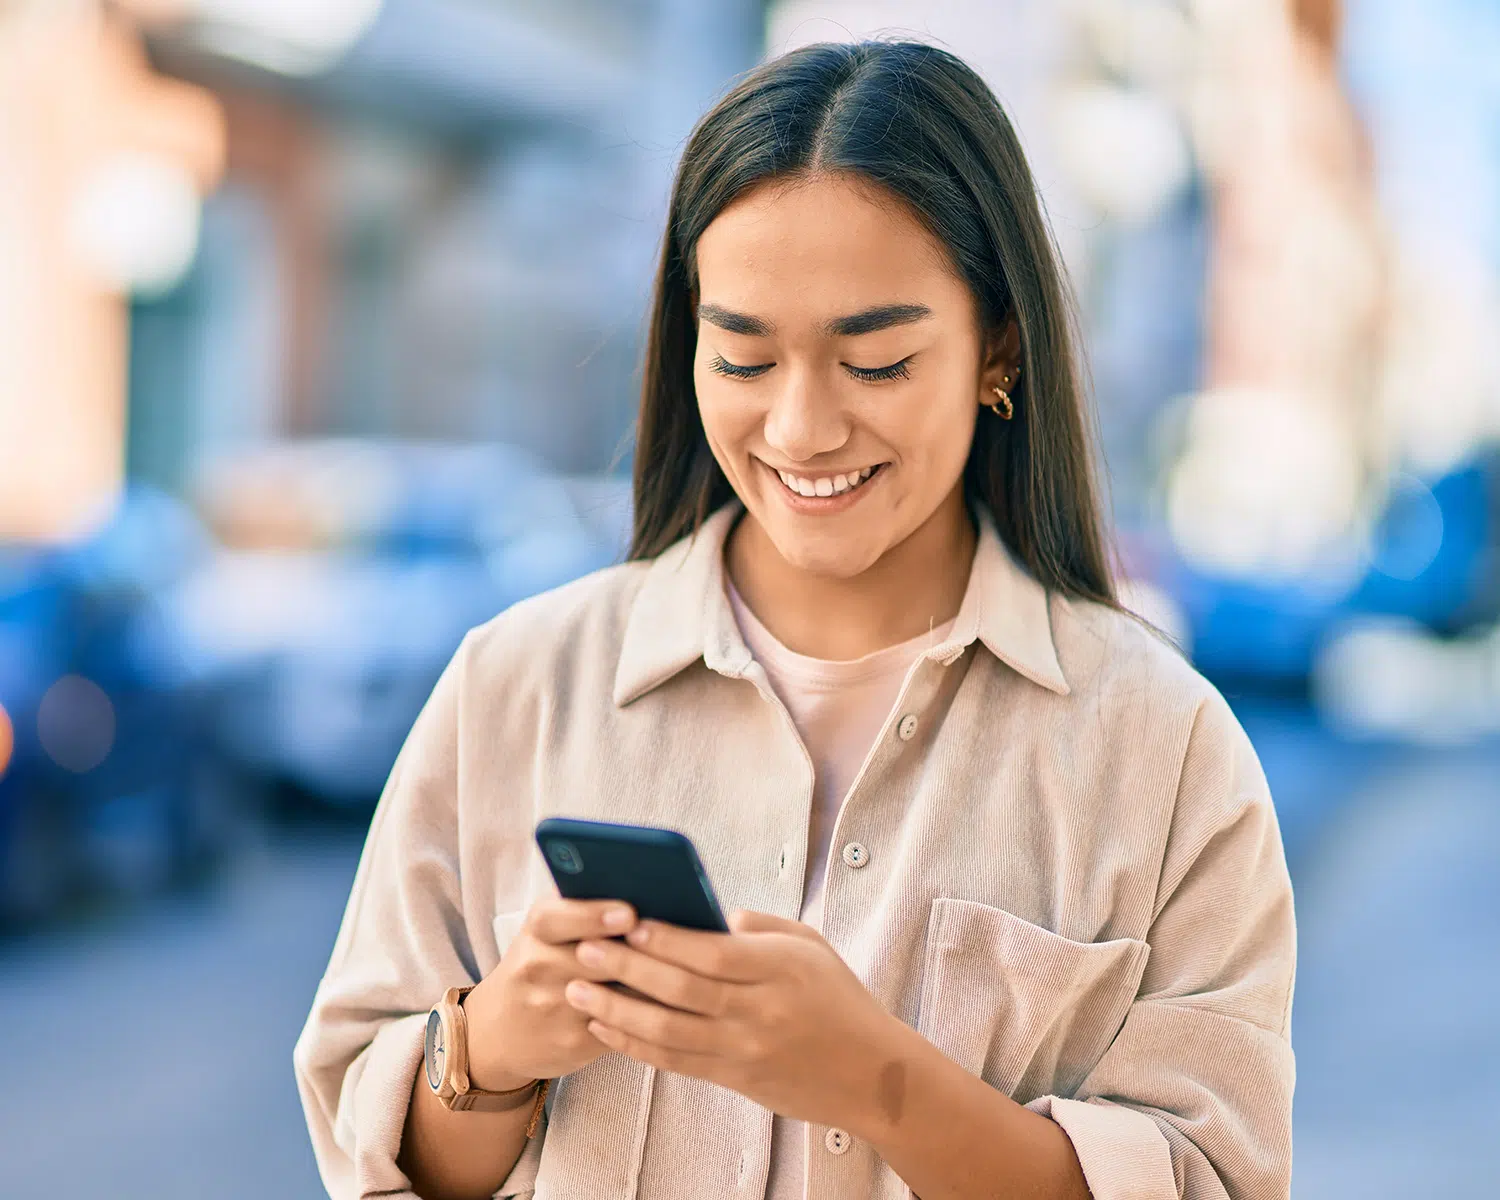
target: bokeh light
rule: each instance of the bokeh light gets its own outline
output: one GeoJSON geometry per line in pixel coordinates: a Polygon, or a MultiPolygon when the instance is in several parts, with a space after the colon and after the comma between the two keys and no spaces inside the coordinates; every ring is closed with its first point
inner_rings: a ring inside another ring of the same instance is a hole
{"type": "Polygon", "coordinates": [[[121,153],[97,163],[81,183],[71,213],[72,240],[79,259],[111,289],[148,295],[164,293],[181,280],[193,261],[199,236],[199,201],[193,176],[180,165],[167,159],[139,153],[121,153]]]}
{"type": "MultiPolygon", "coordinates": [[[[382,0],[170,0],[175,11],[192,16],[199,41],[225,55],[289,75],[309,75],[330,69],[371,26],[379,15],[382,0]]],[[[150,0],[159,7],[165,0],[150,0]]]]}
{"type": "Polygon", "coordinates": [[[67,675],[54,682],[43,695],[37,711],[37,732],[42,747],[54,762],[68,771],[81,774],[93,770],[105,761],[115,742],[116,722],[115,709],[109,697],[97,683],[78,675],[67,675]]]}
{"type": "Polygon", "coordinates": [[[3,777],[10,764],[15,749],[14,727],[10,717],[4,706],[0,704],[0,777],[3,777]]]}

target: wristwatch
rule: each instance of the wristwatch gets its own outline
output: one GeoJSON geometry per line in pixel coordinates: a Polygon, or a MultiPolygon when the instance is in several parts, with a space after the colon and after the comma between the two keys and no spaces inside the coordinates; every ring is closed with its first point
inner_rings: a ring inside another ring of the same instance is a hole
{"type": "Polygon", "coordinates": [[[489,1091],[470,1086],[467,1023],[462,1001],[474,987],[469,987],[450,987],[429,1012],[424,1043],[424,1067],[428,1085],[441,1103],[451,1111],[503,1112],[516,1110],[534,1099],[534,1108],[527,1129],[527,1138],[533,1137],[551,1080],[535,1080],[519,1088],[502,1091],[489,1091]]]}

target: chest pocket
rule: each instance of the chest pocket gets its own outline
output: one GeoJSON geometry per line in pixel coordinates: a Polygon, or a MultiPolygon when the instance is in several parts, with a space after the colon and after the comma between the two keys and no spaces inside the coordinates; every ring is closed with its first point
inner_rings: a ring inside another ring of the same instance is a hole
{"type": "Polygon", "coordinates": [[[917,1029],[954,1061],[1022,1104],[1047,1093],[1070,1098],[1118,1033],[1139,986],[1150,948],[1146,942],[1128,937],[1095,943],[1076,942],[996,907],[970,900],[940,897],[932,901],[917,1029]]]}

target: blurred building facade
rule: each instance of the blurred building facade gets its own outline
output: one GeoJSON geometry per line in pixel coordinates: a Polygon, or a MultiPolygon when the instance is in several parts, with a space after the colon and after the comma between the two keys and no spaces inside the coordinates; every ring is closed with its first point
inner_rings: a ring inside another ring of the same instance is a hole
{"type": "Polygon", "coordinates": [[[0,537],[61,538],[76,535],[101,519],[124,483],[128,342],[127,294],[158,288],[187,266],[194,252],[199,202],[218,183],[225,155],[222,112],[208,92],[154,74],[134,33],[90,5],[11,4],[0,8],[0,173],[7,181],[0,208],[0,537]]]}
{"type": "Polygon", "coordinates": [[[28,448],[1,470],[0,523],[11,534],[67,536],[98,520],[127,474],[180,490],[216,453],[277,438],[336,434],[499,440],[532,448],[561,470],[604,470],[621,455],[633,416],[645,307],[675,155],[692,122],[730,78],[756,61],[762,36],[758,3],[661,0],[491,3],[486,0],[364,0],[295,6],[199,0],[9,3],[0,9],[7,174],[27,183],[0,227],[13,250],[1,275],[7,320],[0,445],[28,448]],[[59,272],[91,230],[103,270],[59,272]],[[46,409],[18,397],[54,396],[46,409]]]}

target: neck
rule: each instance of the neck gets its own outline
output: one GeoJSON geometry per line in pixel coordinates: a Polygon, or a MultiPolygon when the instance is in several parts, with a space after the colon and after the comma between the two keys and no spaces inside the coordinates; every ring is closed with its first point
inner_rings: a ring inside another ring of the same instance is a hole
{"type": "Polygon", "coordinates": [[[725,550],[726,567],[737,590],[765,628],[789,650],[811,657],[839,661],[855,659],[918,636],[956,616],[966,590],[977,540],[975,528],[965,507],[960,484],[919,529],[884,553],[870,568],[851,578],[828,577],[803,570],[785,560],[757,521],[747,512],[731,533],[725,550]]]}

